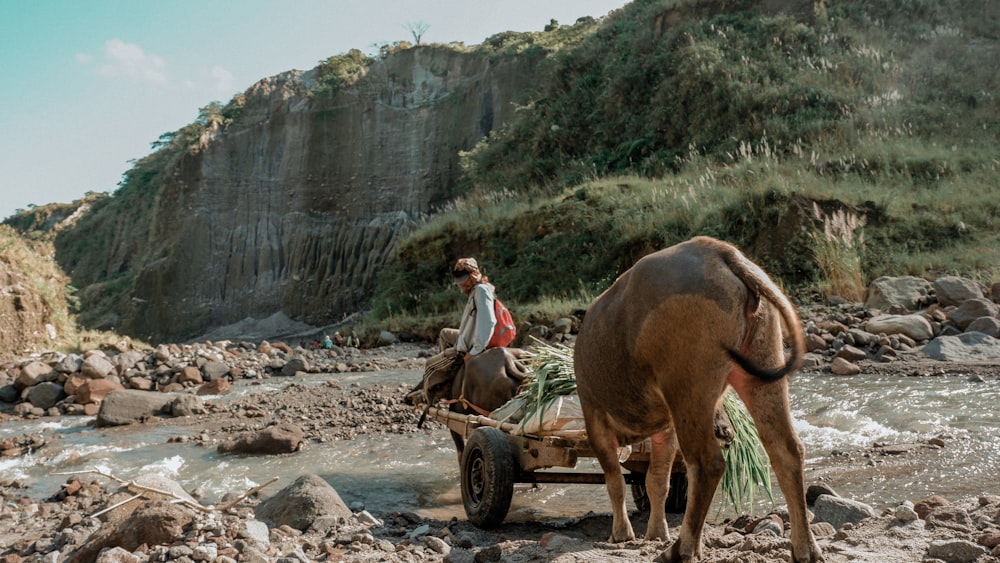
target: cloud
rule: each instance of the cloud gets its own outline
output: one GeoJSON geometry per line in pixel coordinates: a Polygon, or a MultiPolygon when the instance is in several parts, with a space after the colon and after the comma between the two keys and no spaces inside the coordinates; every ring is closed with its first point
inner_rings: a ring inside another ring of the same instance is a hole
{"type": "Polygon", "coordinates": [[[74,60],[78,63],[82,65],[87,65],[93,60],[93,56],[89,54],[85,53],[76,53],[74,56],[74,60]]]}
{"type": "Polygon", "coordinates": [[[112,77],[122,77],[134,80],[148,82],[163,83],[167,81],[166,62],[163,58],[156,55],[145,53],[140,46],[116,38],[107,41],[104,48],[105,62],[99,69],[100,75],[112,77]]]}

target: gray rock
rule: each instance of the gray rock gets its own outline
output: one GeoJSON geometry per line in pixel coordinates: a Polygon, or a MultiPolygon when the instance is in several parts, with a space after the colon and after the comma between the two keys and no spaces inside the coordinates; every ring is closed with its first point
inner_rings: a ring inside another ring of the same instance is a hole
{"type": "Polygon", "coordinates": [[[979,332],[968,332],[953,336],[940,336],[932,340],[922,348],[923,354],[933,359],[943,361],[990,361],[1000,359],[1000,340],[979,332]]]}
{"type": "Polygon", "coordinates": [[[571,334],[573,326],[573,320],[570,318],[564,317],[555,320],[552,325],[552,329],[553,333],[558,334],[571,334]]]}
{"type": "Polygon", "coordinates": [[[865,326],[866,331],[873,334],[884,334],[889,335],[902,334],[916,341],[928,340],[933,337],[933,330],[930,323],[924,316],[917,314],[910,315],[880,315],[869,320],[865,326]]]}
{"type": "Polygon", "coordinates": [[[9,385],[0,386],[0,402],[11,403],[15,403],[20,397],[20,392],[14,385],[8,384],[9,385]]]}
{"type": "Polygon", "coordinates": [[[443,540],[435,536],[428,536],[423,539],[426,546],[433,551],[439,554],[446,555],[451,551],[451,547],[443,540]]]}
{"type": "Polygon", "coordinates": [[[140,563],[144,560],[138,556],[121,547],[116,546],[111,548],[103,550],[98,556],[94,563],[140,563]]]}
{"type": "Polygon", "coordinates": [[[861,367],[841,357],[836,357],[831,363],[830,368],[832,373],[836,375],[849,376],[858,375],[861,371],[861,367]]]}
{"type": "Polygon", "coordinates": [[[985,317],[997,317],[1000,312],[1000,307],[996,304],[989,300],[984,298],[968,299],[960,305],[953,311],[949,314],[948,319],[956,326],[963,331],[978,318],[985,317]]]}
{"type": "Polygon", "coordinates": [[[170,404],[170,410],[174,417],[190,416],[198,414],[205,414],[207,411],[204,402],[199,396],[186,393],[176,396],[170,404]]]}
{"type": "Polygon", "coordinates": [[[65,356],[56,364],[55,369],[57,372],[66,374],[78,372],[81,369],[83,360],[81,356],[77,354],[69,354],[65,356]]]}
{"type": "Polygon", "coordinates": [[[309,364],[305,358],[301,356],[295,356],[291,358],[281,367],[280,372],[282,376],[293,376],[299,372],[305,372],[309,370],[309,364]]]}
{"type": "Polygon", "coordinates": [[[966,328],[966,332],[980,332],[986,334],[995,338],[1000,337],[1000,319],[993,317],[980,317],[969,324],[966,328]]]}
{"type": "Polygon", "coordinates": [[[164,407],[173,401],[175,395],[153,392],[127,389],[111,391],[104,399],[101,404],[96,421],[97,426],[114,426],[134,423],[160,414],[164,407]]]}
{"type": "Polygon", "coordinates": [[[25,399],[34,406],[43,409],[48,409],[54,406],[59,401],[66,397],[62,384],[51,382],[42,382],[27,389],[25,399]]]}
{"type": "Polygon", "coordinates": [[[58,376],[52,368],[43,362],[36,361],[32,361],[21,366],[20,371],[15,380],[15,384],[22,389],[33,386],[41,382],[54,380],[58,376]]]}
{"type": "Polygon", "coordinates": [[[112,372],[114,366],[103,353],[93,353],[84,358],[80,371],[84,377],[95,379],[103,379],[112,372]]]}
{"type": "Polygon", "coordinates": [[[932,282],[932,286],[935,291],[937,297],[938,303],[945,307],[950,306],[957,306],[967,300],[984,297],[982,290],[978,284],[974,281],[969,279],[952,276],[944,276],[932,282]]]}
{"type": "Polygon", "coordinates": [[[866,331],[856,328],[850,328],[848,332],[854,340],[856,346],[861,347],[866,347],[873,342],[875,339],[874,335],[866,331]]]}
{"type": "Polygon", "coordinates": [[[270,498],[262,502],[255,510],[257,517],[278,527],[284,525],[303,531],[307,530],[318,517],[326,515],[333,515],[350,518],[352,514],[335,489],[319,476],[310,473],[301,476],[293,483],[270,498]]]}
{"type": "Polygon", "coordinates": [[[916,310],[927,302],[931,287],[930,283],[924,279],[911,276],[901,277],[880,277],[872,282],[866,292],[865,307],[869,309],[878,309],[887,310],[893,305],[899,305],[909,310],[916,310]]]}
{"type": "Polygon", "coordinates": [[[399,341],[398,337],[393,333],[389,331],[384,330],[379,333],[379,341],[380,345],[389,345],[398,343],[399,341]]]}
{"type": "Polygon", "coordinates": [[[947,563],[971,563],[977,560],[981,556],[990,552],[984,547],[967,540],[957,539],[942,540],[933,541],[928,545],[927,556],[945,561],[947,563]]]}
{"type": "Polygon", "coordinates": [[[806,495],[806,501],[809,506],[813,505],[818,497],[822,495],[830,495],[836,497],[840,496],[833,488],[823,484],[816,484],[807,486],[806,495]]]}
{"type": "Polygon", "coordinates": [[[908,522],[918,520],[919,516],[914,509],[913,503],[909,501],[905,501],[895,509],[894,514],[896,519],[904,522],[908,522]]]}
{"type": "Polygon", "coordinates": [[[226,363],[221,361],[209,361],[201,368],[203,375],[204,381],[212,381],[227,376],[230,370],[230,366],[226,363]]]}
{"type": "Polygon", "coordinates": [[[270,544],[269,528],[266,523],[255,520],[248,520],[241,523],[238,532],[238,537],[249,540],[259,546],[266,547],[270,544]]]}
{"type": "Polygon", "coordinates": [[[813,506],[814,521],[830,523],[834,528],[839,529],[845,524],[849,523],[856,524],[867,518],[877,516],[876,512],[870,505],[849,499],[827,495],[820,495],[816,500],[813,506]]]}
{"type": "Polygon", "coordinates": [[[305,442],[305,434],[301,428],[291,423],[283,423],[262,430],[254,434],[245,435],[238,438],[224,441],[217,448],[218,453],[242,453],[260,455],[282,454],[296,452],[305,442]]]}
{"type": "Polygon", "coordinates": [[[864,351],[854,346],[849,345],[845,345],[837,352],[836,357],[842,358],[850,362],[854,362],[867,359],[867,353],[864,351]]]}
{"type": "Polygon", "coordinates": [[[114,357],[113,362],[119,375],[125,374],[129,370],[135,368],[138,363],[143,362],[146,358],[145,354],[137,350],[129,350],[114,357]]]}

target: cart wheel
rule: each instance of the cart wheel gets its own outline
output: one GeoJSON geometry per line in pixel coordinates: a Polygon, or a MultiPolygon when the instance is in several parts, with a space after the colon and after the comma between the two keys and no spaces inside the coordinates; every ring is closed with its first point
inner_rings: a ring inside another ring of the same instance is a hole
{"type": "MultiPolygon", "coordinates": [[[[670,480],[670,487],[667,498],[665,502],[665,509],[667,513],[676,514],[682,513],[685,511],[687,499],[687,485],[686,478],[684,473],[672,473],[670,480]]],[[[640,474],[642,477],[642,483],[632,483],[631,488],[634,502],[637,508],[640,512],[649,512],[650,508],[650,502],[645,484],[645,474],[640,474]]]]}
{"type": "Polygon", "coordinates": [[[504,433],[496,428],[483,426],[477,429],[471,434],[464,449],[461,465],[461,490],[464,507],[469,521],[480,527],[487,528],[499,525],[508,513],[511,504],[516,473],[514,452],[504,433]]]}

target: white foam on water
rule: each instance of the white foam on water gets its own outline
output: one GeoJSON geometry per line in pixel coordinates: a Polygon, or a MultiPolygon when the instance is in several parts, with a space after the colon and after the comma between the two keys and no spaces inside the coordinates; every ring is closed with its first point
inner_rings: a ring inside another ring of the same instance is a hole
{"type": "Polygon", "coordinates": [[[181,469],[187,461],[180,455],[175,456],[161,459],[152,463],[145,465],[139,469],[139,474],[154,473],[164,475],[170,477],[178,477],[181,469]]]}

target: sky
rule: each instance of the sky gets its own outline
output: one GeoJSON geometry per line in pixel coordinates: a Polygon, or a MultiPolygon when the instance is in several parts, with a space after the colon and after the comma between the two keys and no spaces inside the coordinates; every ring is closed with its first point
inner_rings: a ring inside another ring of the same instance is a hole
{"type": "Polygon", "coordinates": [[[600,17],[628,3],[623,0],[230,0],[0,0],[0,220],[33,205],[73,202],[88,192],[113,192],[132,161],[151,153],[151,145],[161,134],[175,131],[197,119],[199,109],[214,101],[225,102],[263,78],[293,69],[310,70],[320,61],[354,48],[375,55],[379,45],[411,39],[410,24],[425,23],[424,43],[462,42],[472,46],[501,31],[541,31],[551,18],[568,25],[583,16],[600,17]]]}

